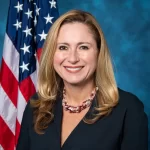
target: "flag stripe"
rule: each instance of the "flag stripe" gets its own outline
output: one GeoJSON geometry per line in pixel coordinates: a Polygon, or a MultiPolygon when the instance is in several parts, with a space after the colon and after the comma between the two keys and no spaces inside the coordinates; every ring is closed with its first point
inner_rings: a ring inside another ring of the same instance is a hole
{"type": "MultiPolygon", "coordinates": [[[[8,36],[9,35],[5,34],[4,47],[5,50],[7,50],[3,52],[3,58],[5,61],[10,70],[17,80],[18,80],[19,68],[18,70],[19,62],[19,57],[20,57],[18,52],[14,46],[12,42],[8,36]]],[[[2,73],[2,70],[1,71],[2,73]]]]}
{"type": "Polygon", "coordinates": [[[20,90],[18,90],[18,97],[17,110],[17,118],[19,123],[21,124],[23,114],[25,107],[27,103],[27,102],[23,96],[20,90]]]}
{"type": "Polygon", "coordinates": [[[0,144],[0,150],[4,150],[2,146],[0,144]]]}
{"type": "Polygon", "coordinates": [[[2,61],[1,72],[4,72],[2,73],[1,73],[0,77],[1,81],[1,85],[4,90],[7,94],[9,98],[10,98],[12,102],[15,106],[16,107],[17,107],[17,103],[18,89],[18,82],[13,74],[5,62],[5,61],[2,57],[2,61]],[[7,81],[6,79],[7,76],[7,81]]]}
{"type": "Polygon", "coordinates": [[[20,90],[26,101],[28,101],[32,95],[36,92],[34,85],[30,77],[27,78],[26,78],[21,82],[20,82],[19,86],[20,90]],[[26,85],[31,85],[27,87],[26,85]]]}
{"type": "MultiPolygon", "coordinates": [[[[34,85],[36,92],[37,90],[37,74],[38,70],[37,70],[31,74],[30,77],[32,81],[32,82],[34,85]]],[[[39,67],[38,60],[37,62],[37,69],[39,67]]]]}
{"type": "Polygon", "coordinates": [[[39,48],[37,51],[37,56],[38,60],[40,60],[41,52],[42,52],[42,48],[39,48]]]}
{"type": "Polygon", "coordinates": [[[2,129],[1,133],[3,136],[1,140],[1,144],[4,150],[13,150],[14,149],[15,141],[14,136],[10,129],[8,127],[6,123],[1,117],[0,115],[0,121],[2,128],[3,126],[3,131],[2,129]]]}
{"type": "Polygon", "coordinates": [[[19,122],[18,121],[17,119],[16,122],[16,128],[15,141],[15,145],[17,145],[17,143],[20,131],[21,126],[19,122]]]}
{"type": "MultiPolygon", "coordinates": [[[[6,123],[7,125],[15,136],[15,126],[16,122],[17,110],[16,108],[11,101],[8,96],[2,88],[0,92],[1,98],[2,99],[4,100],[2,101],[0,101],[0,111],[1,111],[0,113],[2,118],[6,123]],[[5,107],[3,106],[7,106],[7,110],[5,107]]],[[[3,132],[2,130],[1,132],[3,132]]]]}

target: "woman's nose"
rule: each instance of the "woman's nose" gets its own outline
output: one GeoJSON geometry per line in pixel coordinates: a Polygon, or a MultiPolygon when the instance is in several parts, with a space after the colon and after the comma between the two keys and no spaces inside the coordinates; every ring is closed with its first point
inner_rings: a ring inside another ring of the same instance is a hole
{"type": "Polygon", "coordinates": [[[77,63],[79,61],[79,57],[77,51],[75,50],[70,50],[68,57],[68,62],[73,63],[77,63]]]}

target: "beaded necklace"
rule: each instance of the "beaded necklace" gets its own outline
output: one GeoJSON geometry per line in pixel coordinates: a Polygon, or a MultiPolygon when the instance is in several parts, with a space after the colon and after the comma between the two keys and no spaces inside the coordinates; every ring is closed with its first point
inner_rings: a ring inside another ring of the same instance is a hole
{"type": "Polygon", "coordinates": [[[92,101],[94,97],[95,96],[98,89],[98,87],[94,88],[94,89],[91,93],[89,98],[87,100],[83,101],[83,103],[81,105],[77,106],[72,106],[67,103],[66,98],[66,90],[64,87],[63,92],[63,96],[62,105],[66,111],[69,111],[71,113],[79,113],[83,110],[90,106],[92,103],[92,101]]]}

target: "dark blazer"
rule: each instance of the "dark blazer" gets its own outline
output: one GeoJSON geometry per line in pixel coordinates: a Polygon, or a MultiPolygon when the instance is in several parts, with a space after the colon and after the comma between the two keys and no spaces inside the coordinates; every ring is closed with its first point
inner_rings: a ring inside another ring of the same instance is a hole
{"type": "MultiPolygon", "coordinates": [[[[106,117],[101,118],[95,123],[90,125],[83,122],[83,120],[80,122],[70,135],[61,148],[61,131],[62,109],[61,99],[59,96],[57,99],[57,103],[55,107],[54,116],[54,122],[50,123],[48,127],[43,135],[39,135],[34,131],[33,126],[33,111],[28,102],[24,113],[21,128],[20,136],[16,150],[148,150],[148,120],[146,115],[144,112],[143,104],[137,97],[130,93],[123,91],[119,89],[119,96],[120,94],[119,104],[115,107],[110,115],[106,117]]],[[[86,116],[90,118],[91,112],[96,104],[95,98],[94,100],[86,116]]]]}

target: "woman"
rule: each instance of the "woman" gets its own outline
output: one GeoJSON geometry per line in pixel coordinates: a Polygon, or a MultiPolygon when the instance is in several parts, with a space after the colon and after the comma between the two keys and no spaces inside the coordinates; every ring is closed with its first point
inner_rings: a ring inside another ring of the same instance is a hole
{"type": "Polygon", "coordinates": [[[137,97],[118,88],[115,81],[110,55],[101,29],[97,22],[92,15],[86,12],[76,10],[72,10],[63,15],[54,23],[49,32],[46,40],[44,46],[40,62],[38,85],[38,93],[33,96],[27,106],[24,113],[19,140],[17,146],[17,150],[99,150],[147,150],[148,140],[148,128],[147,117],[144,111],[143,105],[137,97]]]}

